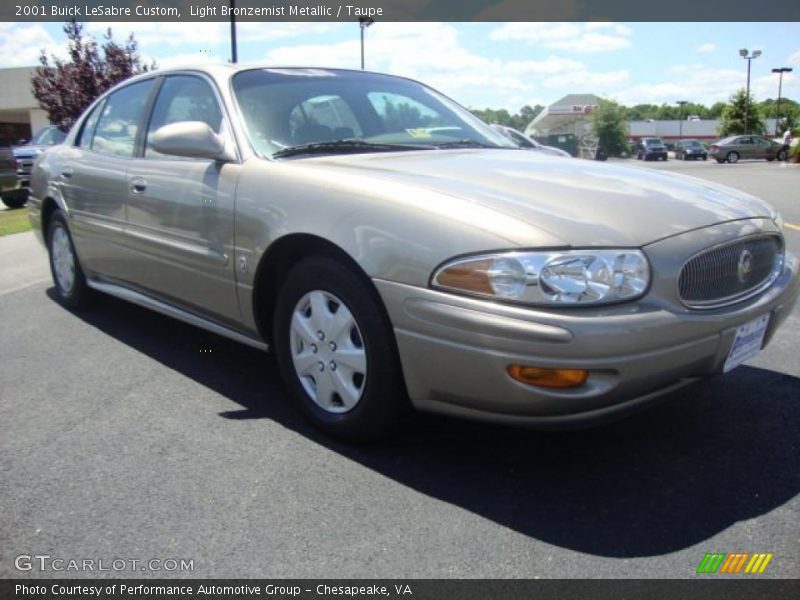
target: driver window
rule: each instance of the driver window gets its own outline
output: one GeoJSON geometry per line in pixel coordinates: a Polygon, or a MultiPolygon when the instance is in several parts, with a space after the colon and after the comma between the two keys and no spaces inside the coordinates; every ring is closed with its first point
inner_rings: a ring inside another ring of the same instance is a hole
{"type": "MultiPolygon", "coordinates": [[[[184,121],[198,121],[206,123],[215,133],[220,133],[222,129],[222,113],[216,98],[209,84],[199,77],[179,75],[167,78],[161,88],[154,106],[147,133],[147,140],[145,150],[145,157],[150,158],[166,156],[157,152],[151,147],[150,140],[151,135],[159,128],[169,124],[184,121]]],[[[167,158],[178,160],[192,160],[183,158],[171,156],[167,158]]]]}

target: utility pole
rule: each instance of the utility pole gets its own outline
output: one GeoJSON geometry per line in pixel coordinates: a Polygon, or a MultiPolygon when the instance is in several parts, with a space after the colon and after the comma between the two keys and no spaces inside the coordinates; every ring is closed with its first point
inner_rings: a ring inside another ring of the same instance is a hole
{"type": "Polygon", "coordinates": [[[779,74],[779,87],[777,100],[776,107],[776,116],[775,133],[776,137],[780,135],[779,126],[780,112],[780,108],[782,88],[782,78],[784,73],[792,72],[793,68],[784,67],[779,68],[773,68],[771,72],[779,74]]]}
{"type": "Polygon", "coordinates": [[[236,64],[238,60],[237,43],[236,30],[235,9],[236,5],[235,0],[229,0],[230,12],[230,26],[231,48],[231,63],[236,64]]]}

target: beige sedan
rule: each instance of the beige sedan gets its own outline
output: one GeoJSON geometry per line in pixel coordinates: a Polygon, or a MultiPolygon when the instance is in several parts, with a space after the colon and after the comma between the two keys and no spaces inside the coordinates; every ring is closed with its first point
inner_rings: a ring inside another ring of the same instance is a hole
{"type": "Polygon", "coordinates": [[[57,295],[67,307],[83,307],[97,292],[114,295],[275,354],[290,394],[313,424],[332,434],[351,439],[376,438],[405,419],[413,408],[479,419],[549,427],[588,423],[614,417],[698,379],[736,367],[760,351],[788,315],[798,295],[798,260],[786,251],[779,216],[763,201],[735,190],[667,174],[525,152],[450,99],[415,81],[373,73],[327,69],[247,68],[225,65],[153,72],[125,82],[95,101],[63,143],[40,157],[33,168],[30,218],[48,249],[57,295]]]}

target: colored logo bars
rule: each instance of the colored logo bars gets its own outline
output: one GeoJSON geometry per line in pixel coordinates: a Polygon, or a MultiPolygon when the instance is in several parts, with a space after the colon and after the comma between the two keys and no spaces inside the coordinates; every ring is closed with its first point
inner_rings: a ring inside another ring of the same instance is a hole
{"type": "Polygon", "coordinates": [[[773,557],[773,553],[706,553],[704,557],[697,568],[696,573],[701,574],[712,574],[716,573],[725,574],[760,574],[764,572],[773,557]]]}

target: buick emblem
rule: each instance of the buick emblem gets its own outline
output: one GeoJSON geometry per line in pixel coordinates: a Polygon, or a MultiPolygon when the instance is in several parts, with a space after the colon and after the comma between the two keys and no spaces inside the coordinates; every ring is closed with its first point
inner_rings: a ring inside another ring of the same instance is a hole
{"type": "Polygon", "coordinates": [[[741,252],[739,259],[737,272],[740,283],[745,283],[751,273],[753,267],[752,263],[753,259],[752,253],[746,249],[741,252]]]}

